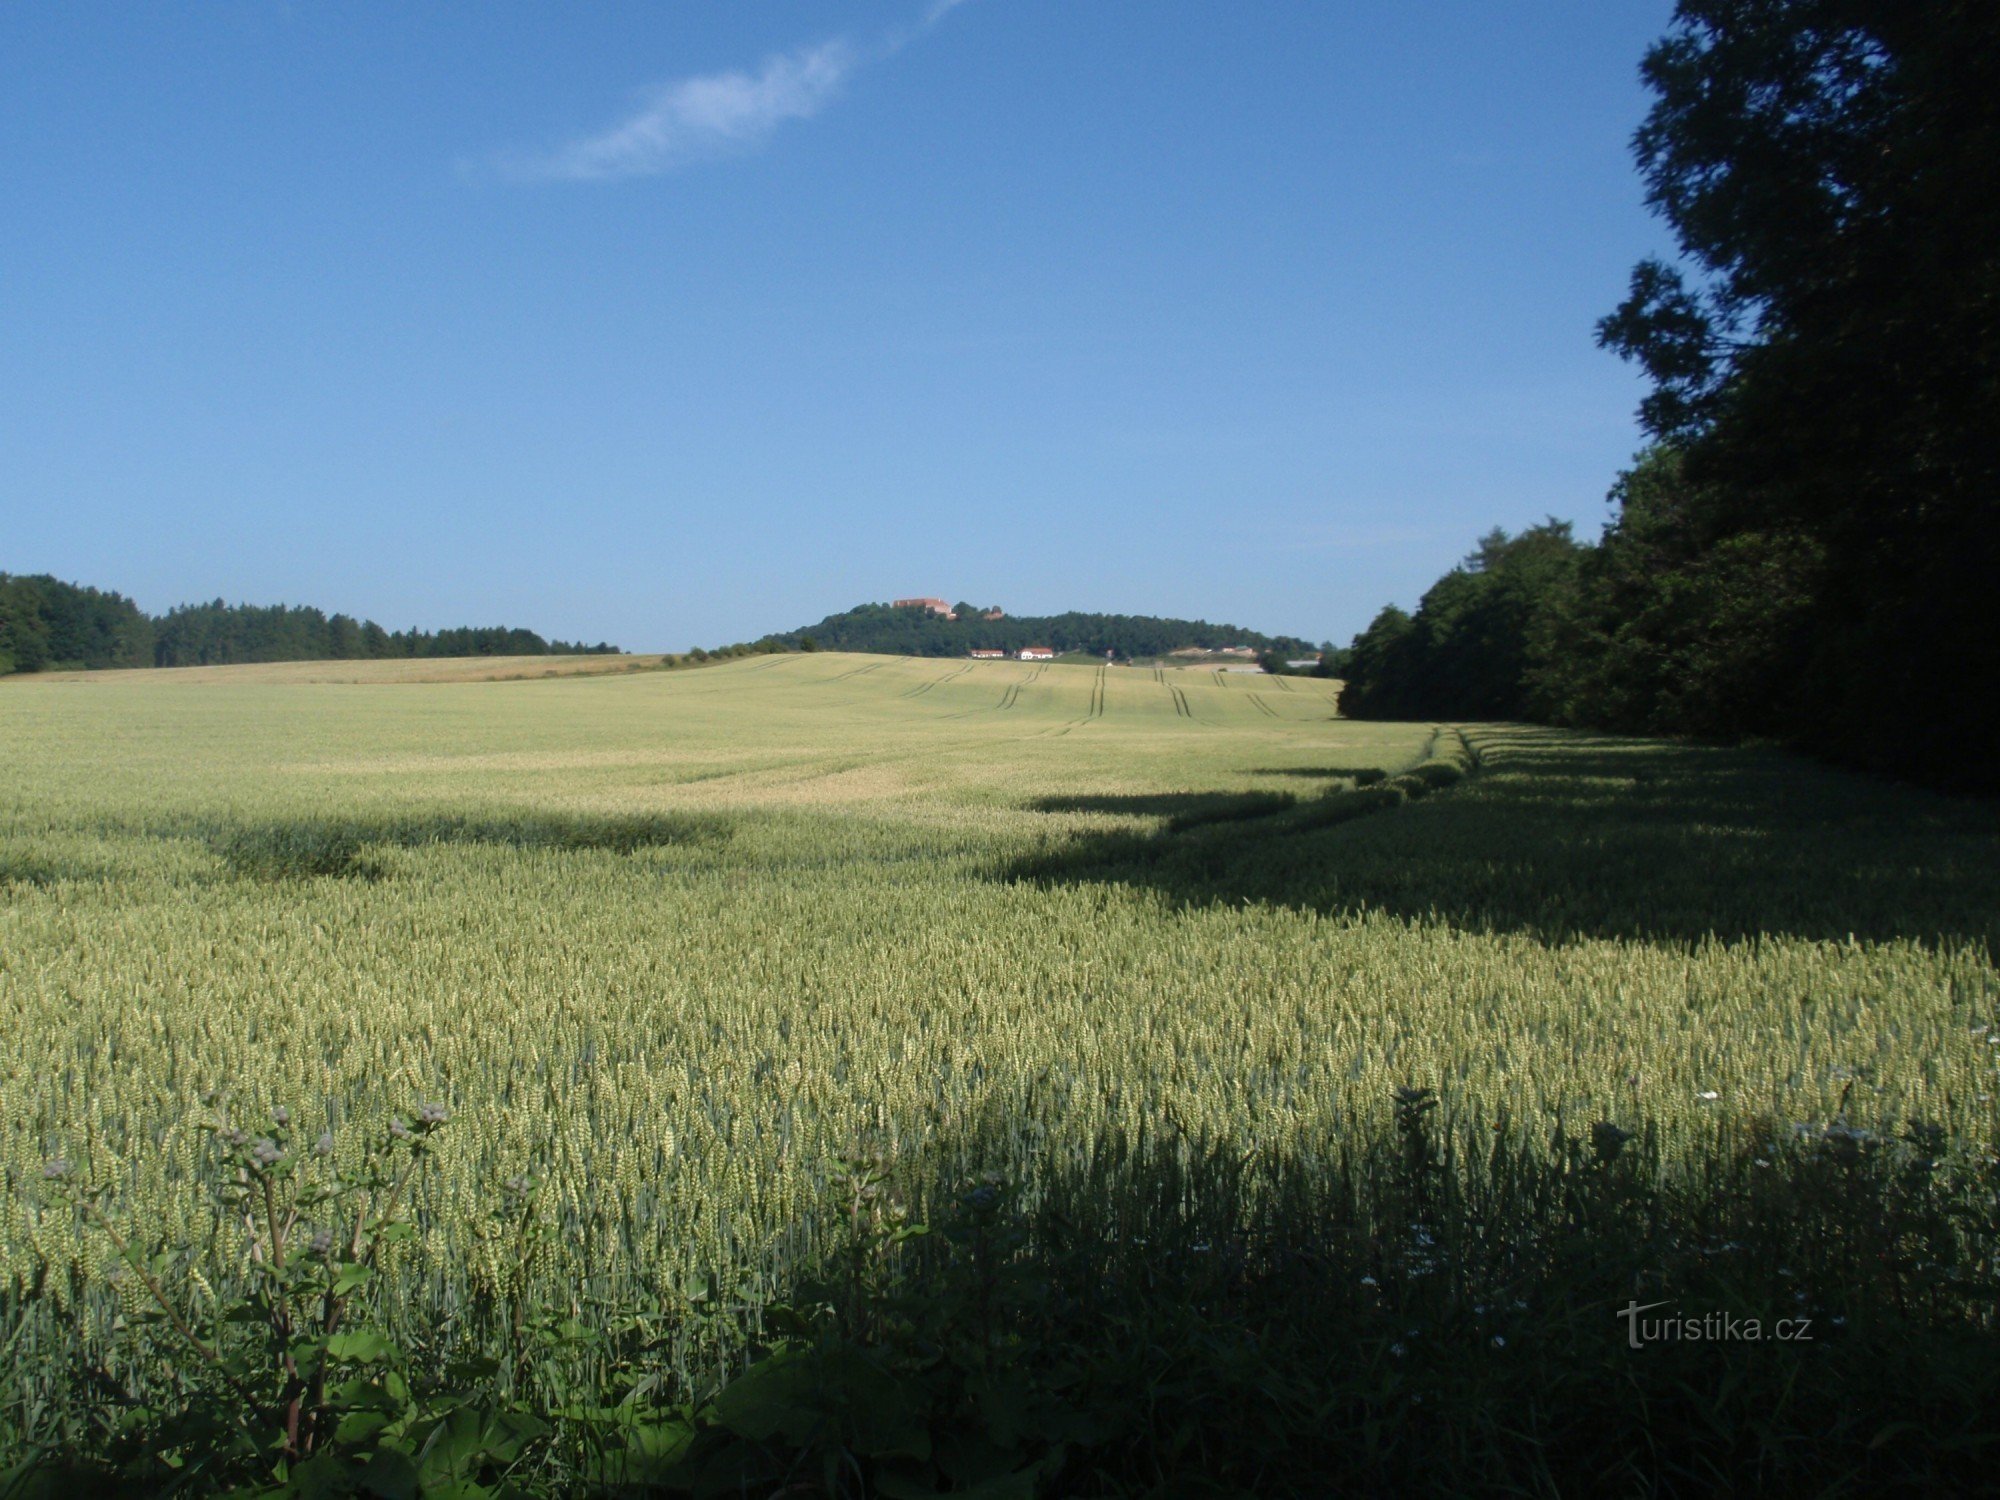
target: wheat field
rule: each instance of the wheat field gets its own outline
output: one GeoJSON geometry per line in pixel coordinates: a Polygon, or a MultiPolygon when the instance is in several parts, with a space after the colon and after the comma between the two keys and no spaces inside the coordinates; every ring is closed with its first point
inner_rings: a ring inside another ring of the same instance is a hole
{"type": "Polygon", "coordinates": [[[0,1185],[0,1280],[59,1299],[88,1339],[109,1328],[108,1256],[40,1191],[44,1161],[76,1162],[136,1239],[168,1248],[177,1289],[228,1277],[235,1231],[204,1190],[203,1096],[251,1113],[282,1104],[341,1151],[394,1108],[435,1100],[455,1112],[401,1267],[409,1305],[445,1309],[530,1278],[574,1296],[641,1294],[669,1311],[721,1284],[754,1305],[828,1235],[821,1194],[829,1163],[860,1146],[930,1164],[1000,1164],[1024,1179],[1119,1130],[1173,1130],[1307,1161],[1386,1128],[1396,1086],[1437,1088],[1449,1128],[1472,1140],[1494,1120],[1643,1123],[1692,1161],[1725,1123],[1932,1120],[1991,1148],[2000,1068],[2000,983],[1993,964],[2000,842],[1991,814],[1753,751],[1712,751],[1504,727],[1358,724],[1337,719],[1330,683],[1249,675],[826,655],[762,657],[704,669],[514,682],[311,681],[253,670],[0,685],[0,1185]],[[544,1182],[564,1231],[524,1267],[481,1230],[498,1183],[523,1173],[544,1182]],[[1352,787],[1458,757],[1436,794],[1344,821],[1314,815],[1352,787]]]}

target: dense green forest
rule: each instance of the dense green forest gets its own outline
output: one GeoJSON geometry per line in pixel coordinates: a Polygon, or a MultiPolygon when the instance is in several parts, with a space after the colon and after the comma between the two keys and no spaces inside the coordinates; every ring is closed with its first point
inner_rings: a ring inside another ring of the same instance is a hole
{"type": "Polygon", "coordinates": [[[47,575],[15,576],[0,573],[0,673],[128,667],[201,665],[304,660],[562,654],[616,651],[614,646],[549,641],[532,631],[508,626],[389,631],[373,622],[304,606],[227,605],[222,601],[176,607],[154,618],[122,594],[64,582],[47,575]]]}
{"type": "Polygon", "coordinates": [[[1984,753],[2000,650],[1987,603],[2000,554],[2000,266],[2000,8],[1979,0],[1687,0],[1642,67],[1656,102],[1633,142],[1651,205],[1675,232],[1679,263],[1641,263],[1626,302],[1599,325],[1600,343],[1642,365],[1653,385],[1640,413],[1653,442],[1612,490],[1614,517],[1600,542],[1580,544],[1560,522],[1488,538],[1410,612],[1386,608],[1353,644],[1344,708],[1357,716],[1518,718],[1637,732],[1783,740],[1841,761],[1967,791],[2000,789],[1995,760],[1984,753]]]}
{"type": "Polygon", "coordinates": [[[1029,646],[1048,646],[1059,652],[1114,653],[1120,657],[1161,655],[1181,647],[1241,645],[1268,652],[1298,656],[1318,649],[1298,637],[1266,635],[1234,626],[1160,617],[1069,612],[1060,615],[981,618],[988,611],[965,603],[956,605],[957,621],[921,609],[878,604],[861,605],[769,640],[794,649],[810,644],[820,649],[928,656],[959,656],[976,647],[1014,651],[1029,646]]]}

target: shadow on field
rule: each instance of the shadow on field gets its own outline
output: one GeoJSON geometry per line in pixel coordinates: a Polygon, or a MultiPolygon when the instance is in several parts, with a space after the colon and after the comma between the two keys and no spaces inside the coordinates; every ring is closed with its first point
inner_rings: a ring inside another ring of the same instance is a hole
{"type": "MultiPolygon", "coordinates": [[[[665,1306],[652,1279],[608,1276],[589,1291],[524,1283],[507,1299],[355,1296],[344,1329],[366,1331],[370,1376],[401,1383],[411,1430],[386,1429],[372,1378],[326,1393],[341,1421],[302,1494],[419,1494],[429,1494],[554,1496],[1101,1496],[1990,1494],[2000,1388],[1995,1161],[1913,1121],[1896,1139],[1848,1126],[1723,1119],[1705,1147],[1668,1146],[1644,1119],[1569,1129],[1490,1118],[1426,1088],[1404,1088],[1320,1149],[1255,1148],[1177,1121],[1022,1130],[1059,1098],[1003,1097],[920,1147],[876,1137],[834,1161],[789,1254],[737,1270],[731,1284],[693,1275],[665,1306]],[[424,1362],[403,1352],[437,1347],[443,1315],[457,1358],[424,1362]]],[[[201,1454],[203,1493],[267,1492],[277,1444],[215,1439],[275,1431],[284,1411],[155,1359],[130,1362],[136,1392],[102,1374],[74,1305],[19,1277],[0,1286],[0,1327],[27,1356],[0,1368],[0,1496],[191,1494],[174,1461],[201,1454]]],[[[518,1178],[493,1230],[527,1253],[536,1241],[532,1183],[518,1178]]],[[[269,1365],[252,1305],[224,1286],[249,1317],[217,1318],[216,1345],[269,1365]]]]}
{"type": "Polygon", "coordinates": [[[1166,1126],[1023,1138],[1018,1107],[923,1157],[859,1150],[830,1173],[831,1244],[779,1280],[776,1348],[713,1396],[661,1474],[639,1453],[622,1477],[698,1494],[787,1494],[797,1473],[852,1475],[813,1494],[1160,1495],[1910,1493],[1986,1486],[2000,1385],[1994,1286],[1973,1268],[1991,1263],[1993,1164],[1945,1170],[1943,1133],[1913,1125],[1899,1141],[1843,1127],[1803,1134],[1763,1121],[1729,1125],[1708,1152],[1671,1158],[1644,1122],[1549,1135],[1479,1118],[1446,1128],[1431,1089],[1402,1089],[1388,1121],[1310,1159],[1166,1126]]]}
{"type": "Polygon", "coordinates": [[[1390,772],[1380,769],[1358,771],[1350,767],[1266,767],[1250,769],[1246,774],[1271,777],[1285,777],[1324,781],[1359,778],[1377,780],[1385,778],[1390,772]]]}
{"type": "Polygon", "coordinates": [[[603,815],[537,811],[475,816],[442,813],[371,817],[318,817],[228,827],[208,834],[208,842],[234,873],[252,878],[285,880],[327,877],[376,879],[383,871],[370,851],[387,847],[413,848],[449,844],[488,844],[515,848],[563,851],[599,850],[625,854],[669,845],[721,843],[732,835],[735,822],[725,815],[709,813],[658,813],[603,815]]]}
{"type": "Polygon", "coordinates": [[[95,866],[28,853],[0,849],[0,893],[12,887],[45,888],[68,882],[104,879],[104,870],[95,866]]]}
{"type": "Polygon", "coordinates": [[[1169,831],[1211,823],[1235,821],[1280,813],[1296,805],[1298,798],[1289,792],[1252,792],[1238,794],[1210,793],[1056,796],[1039,799],[1031,805],[1038,811],[1054,813],[1085,813],[1166,818],[1169,831]]]}
{"type": "Polygon", "coordinates": [[[1044,799],[1040,811],[1145,816],[1163,823],[1085,831],[1051,852],[1008,865],[1001,878],[1037,882],[1110,882],[1152,889],[1185,904],[1265,902],[1331,913],[1377,911],[1479,931],[1520,932],[1551,942],[1578,937],[1690,941],[1781,935],[1824,940],[1971,940],[2000,952],[2000,807],[1940,796],[1844,773],[1775,750],[1714,748],[1513,727],[1491,727],[1470,734],[1484,767],[1470,784],[1407,806],[1376,787],[1353,790],[1352,772],[1328,772],[1329,792],[1220,821],[1204,814],[1224,800],[1214,795],[1044,799]]]}

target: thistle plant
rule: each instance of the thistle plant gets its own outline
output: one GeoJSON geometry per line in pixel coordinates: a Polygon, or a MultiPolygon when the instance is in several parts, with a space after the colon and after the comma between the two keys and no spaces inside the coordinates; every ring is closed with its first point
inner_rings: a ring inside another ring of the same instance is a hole
{"type": "Polygon", "coordinates": [[[207,1321],[168,1288],[168,1256],[145,1254],[107,1210],[112,1188],[89,1182],[64,1159],[47,1163],[43,1178],[110,1247],[146,1296],[145,1321],[166,1324],[199,1420],[179,1431],[169,1422],[161,1437],[170,1462],[214,1438],[212,1414],[229,1413],[229,1448],[243,1455],[268,1455],[279,1474],[338,1445],[349,1449],[411,1430],[425,1414],[412,1396],[408,1354],[386,1330],[375,1289],[386,1260],[417,1233],[409,1200],[450,1110],[434,1102],[392,1115],[387,1124],[345,1156],[331,1128],[303,1148],[291,1111],[280,1105],[249,1129],[237,1122],[220,1098],[210,1096],[211,1119],[203,1123],[216,1148],[219,1205],[240,1230],[240,1289],[217,1303],[207,1321]]]}

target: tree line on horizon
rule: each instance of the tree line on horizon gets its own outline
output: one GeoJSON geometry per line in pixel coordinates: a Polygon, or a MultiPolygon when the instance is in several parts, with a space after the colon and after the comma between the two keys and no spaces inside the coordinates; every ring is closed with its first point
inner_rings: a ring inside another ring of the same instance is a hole
{"type": "Polygon", "coordinates": [[[1108,652],[1124,658],[1161,655],[1192,645],[1253,647],[1261,654],[1307,655],[1320,649],[1298,637],[1269,635],[1227,624],[1161,617],[1069,611],[1057,615],[983,617],[992,610],[959,603],[954,620],[919,607],[870,603],[828,616],[816,624],[765,638],[787,649],[819,649],[937,657],[960,656],[977,647],[1015,651],[1031,646],[1046,646],[1060,653],[1078,652],[1101,656],[1108,652]]]}
{"type": "Polygon", "coordinates": [[[231,664],[333,659],[388,659],[601,653],[615,653],[618,647],[549,640],[530,630],[505,626],[389,631],[374,622],[307,606],[228,604],[221,600],[175,607],[151,617],[127,596],[42,575],[0,575],[0,673],[231,664]]]}
{"type": "Polygon", "coordinates": [[[1352,644],[1342,709],[1360,718],[1477,717],[1724,740],[1775,739],[1851,765],[1969,792],[2000,789],[1987,738],[2000,645],[1988,602],[2000,570],[2000,232],[2000,7],[1971,0],[1682,0],[1669,33],[1649,50],[1641,71],[1656,101],[1633,141],[1649,204],[1674,230],[1680,263],[1640,263],[1626,302],[1599,324],[1599,343],[1642,366],[1652,385],[1640,413],[1651,443],[1610,492],[1616,514],[1599,542],[1580,543],[1562,521],[1489,536],[1410,611],[1386,607],[1352,644]]]}

